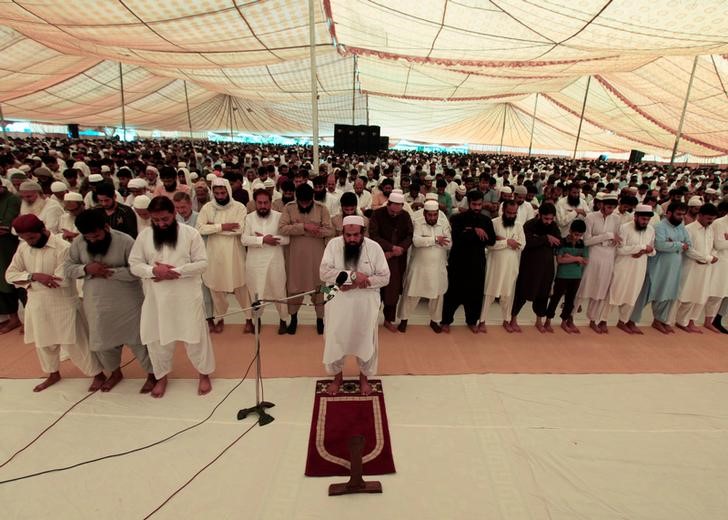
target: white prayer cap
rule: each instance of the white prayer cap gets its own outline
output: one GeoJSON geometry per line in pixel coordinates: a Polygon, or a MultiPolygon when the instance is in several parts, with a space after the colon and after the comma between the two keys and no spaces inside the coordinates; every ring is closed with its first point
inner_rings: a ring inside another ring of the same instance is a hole
{"type": "Polygon", "coordinates": [[[500,193],[512,194],[512,190],[510,187],[506,186],[505,186],[500,189],[500,193]]]}
{"type": "Polygon", "coordinates": [[[148,172],[152,171],[158,174],[159,172],[159,171],[156,167],[149,165],[146,168],[146,172],[148,172]]]}
{"type": "Polygon", "coordinates": [[[64,199],[64,202],[82,202],[84,201],[83,197],[80,193],[74,192],[69,192],[64,195],[63,201],[64,199]]]}
{"type": "Polygon", "coordinates": [[[214,173],[210,173],[206,175],[206,180],[207,182],[211,182],[218,177],[214,173]]]}
{"type": "Polygon", "coordinates": [[[25,181],[20,184],[19,191],[42,191],[41,185],[34,181],[25,181]]]}
{"type": "Polygon", "coordinates": [[[275,183],[272,179],[268,178],[270,179],[266,179],[263,184],[265,188],[273,188],[275,187],[275,183]]]}
{"type": "Polygon", "coordinates": [[[434,179],[435,178],[431,175],[426,175],[425,177],[425,181],[433,181],[434,179]]]}
{"type": "Polygon", "coordinates": [[[517,185],[514,189],[514,193],[517,194],[522,195],[526,195],[527,193],[527,189],[525,186],[521,185],[517,185]]]}
{"type": "Polygon", "coordinates": [[[716,189],[712,188],[707,188],[705,191],[706,194],[713,195],[717,194],[718,192],[716,189]]]}
{"type": "Polygon", "coordinates": [[[100,171],[104,173],[110,173],[111,171],[110,167],[107,165],[102,165],[100,171]]]}
{"type": "Polygon", "coordinates": [[[84,161],[75,161],[72,167],[75,169],[82,169],[87,166],[84,161]]]}
{"type": "Polygon", "coordinates": [[[632,186],[628,188],[630,192],[635,193],[639,192],[638,191],[638,187],[634,186],[632,186]]]}
{"type": "Polygon", "coordinates": [[[438,194],[436,193],[428,193],[426,194],[425,195],[425,201],[432,200],[438,201],[438,194]]]}
{"type": "Polygon", "coordinates": [[[650,206],[646,204],[640,204],[636,206],[635,210],[635,214],[641,214],[643,213],[652,215],[653,213],[653,208],[650,206]]]}
{"type": "Polygon", "coordinates": [[[12,175],[17,174],[23,174],[24,176],[24,172],[21,170],[17,168],[9,168],[6,173],[6,174],[9,179],[12,175]]]}
{"type": "Polygon", "coordinates": [[[102,175],[98,174],[91,174],[89,177],[89,182],[92,183],[102,182],[104,180],[102,175]]]}
{"type": "Polygon", "coordinates": [[[180,168],[185,168],[187,167],[187,163],[183,161],[179,161],[177,167],[180,168]]]}
{"type": "Polygon", "coordinates": [[[148,186],[147,181],[141,178],[134,178],[129,181],[129,182],[127,186],[128,188],[133,189],[143,189],[147,187],[148,186]]]}
{"type": "Polygon", "coordinates": [[[698,207],[703,205],[702,199],[698,196],[694,196],[690,198],[688,202],[688,206],[693,207],[698,207]]]}
{"type": "Polygon", "coordinates": [[[404,196],[400,193],[396,193],[392,192],[389,197],[388,199],[390,203],[404,204],[405,202],[404,196]]]}
{"type": "Polygon", "coordinates": [[[31,168],[30,165],[24,164],[20,166],[19,169],[25,173],[26,173],[30,172],[31,168]]]}
{"type": "Polygon", "coordinates": [[[595,197],[596,200],[603,200],[606,198],[606,194],[603,192],[598,192],[595,197]]]}
{"type": "Polygon", "coordinates": [[[190,175],[190,179],[192,182],[196,181],[199,177],[199,175],[195,172],[191,172],[190,175]]]}
{"type": "Polygon", "coordinates": [[[466,194],[467,190],[465,186],[464,185],[460,185],[456,188],[456,192],[459,194],[466,194]]]}
{"type": "Polygon", "coordinates": [[[139,195],[134,198],[133,204],[133,208],[138,209],[147,209],[151,201],[149,197],[145,195],[139,195]]]}
{"type": "Polygon", "coordinates": [[[56,181],[51,184],[51,192],[54,193],[60,193],[66,191],[68,189],[65,183],[58,181],[56,181]]]}
{"type": "Polygon", "coordinates": [[[345,216],[342,222],[342,226],[352,225],[356,225],[362,227],[366,226],[365,225],[363,217],[356,215],[345,216]]]}
{"type": "Polygon", "coordinates": [[[439,210],[439,206],[437,202],[433,200],[429,200],[425,202],[423,207],[425,211],[437,211],[439,210]]]}
{"type": "Polygon", "coordinates": [[[211,186],[214,187],[225,187],[226,185],[225,180],[224,178],[215,176],[215,177],[211,182],[211,186]]]}

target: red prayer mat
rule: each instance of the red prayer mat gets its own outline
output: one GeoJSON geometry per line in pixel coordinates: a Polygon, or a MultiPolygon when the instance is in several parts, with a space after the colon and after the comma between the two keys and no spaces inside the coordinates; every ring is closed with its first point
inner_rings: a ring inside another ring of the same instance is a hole
{"type": "Polygon", "coordinates": [[[395,472],[381,380],[369,380],[374,392],[368,396],[361,396],[358,381],[344,381],[338,394],[332,396],[324,392],[331,380],[318,380],[316,384],[316,391],[312,417],[305,476],[348,476],[350,468],[348,442],[353,435],[364,435],[365,443],[363,454],[363,475],[379,475],[395,472]]]}

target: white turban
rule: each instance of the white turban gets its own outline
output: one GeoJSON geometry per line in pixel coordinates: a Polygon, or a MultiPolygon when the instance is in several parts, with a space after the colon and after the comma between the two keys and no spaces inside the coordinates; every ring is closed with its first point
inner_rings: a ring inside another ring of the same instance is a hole
{"type": "Polygon", "coordinates": [[[433,200],[429,200],[425,202],[423,207],[425,211],[437,211],[439,210],[439,206],[437,202],[433,200]]]}
{"type": "Polygon", "coordinates": [[[364,220],[361,216],[355,215],[345,216],[342,222],[343,227],[344,226],[351,225],[357,225],[361,227],[365,226],[364,220]]]}
{"type": "Polygon", "coordinates": [[[151,200],[148,196],[144,195],[139,195],[134,198],[133,204],[133,208],[138,209],[146,209],[149,207],[151,200]]]}
{"type": "Polygon", "coordinates": [[[390,203],[404,204],[405,202],[404,196],[400,193],[393,193],[395,192],[391,193],[388,199],[390,203]]]}

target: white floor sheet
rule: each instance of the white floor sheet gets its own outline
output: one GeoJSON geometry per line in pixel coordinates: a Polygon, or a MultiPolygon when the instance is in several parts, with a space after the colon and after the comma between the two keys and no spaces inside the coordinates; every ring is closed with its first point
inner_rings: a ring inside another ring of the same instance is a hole
{"type": "MultiPolygon", "coordinates": [[[[277,420],[263,428],[255,428],[151,518],[279,519],[364,518],[399,519],[700,519],[728,519],[728,374],[697,375],[521,375],[405,376],[383,378],[397,474],[381,476],[384,494],[328,498],[327,485],[342,478],[308,478],[303,476],[315,380],[306,378],[265,380],[265,398],[277,404],[271,411],[277,420]]],[[[246,428],[253,419],[237,422],[236,411],[254,401],[253,383],[246,381],[218,410],[209,423],[161,445],[139,453],[0,486],[0,518],[136,519],[145,517],[246,428]]],[[[202,399],[195,394],[195,381],[172,380],[163,400],[138,395],[140,380],[124,380],[111,394],[97,394],[83,402],[31,447],[0,470],[0,481],[151,443],[206,416],[235,382],[215,379],[213,393],[202,399]]],[[[84,395],[88,380],[68,379],[40,394],[31,393],[32,380],[0,380],[0,464],[84,395]]]]}

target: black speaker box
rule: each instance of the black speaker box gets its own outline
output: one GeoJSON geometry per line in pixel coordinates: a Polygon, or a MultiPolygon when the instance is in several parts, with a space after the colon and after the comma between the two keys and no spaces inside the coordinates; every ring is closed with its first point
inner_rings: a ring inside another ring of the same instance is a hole
{"type": "Polygon", "coordinates": [[[633,149],[630,154],[629,159],[629,163],[636,163],[641,162],[642,158],[644,157],[645,153],[641,151],[633,149]]]}
{"type": "Polygon", "coordinates": [[[68,134],[70,138],[73,138],[78,139],[79,137],[79,125],[77,124],[68,124],[68,134]]]}
{"type": "Polygon", "coordinates": [[[379,151],[380,147],[380,126],[368,126],[368,152],[375,154],[379,151]]]}
{"type": "Polygon", "coordinates": [[[380,141],[379,150],[388,150],[389,148],[389,137],[387,136],[380,136],[380,141]]]}
{"type": "Polygon", "coordinates": [[[365,154],[369,152],[369,127],[366,125],[357,125],[356,128],[356,150],[355,150],[357,154],[365,154]]]}

